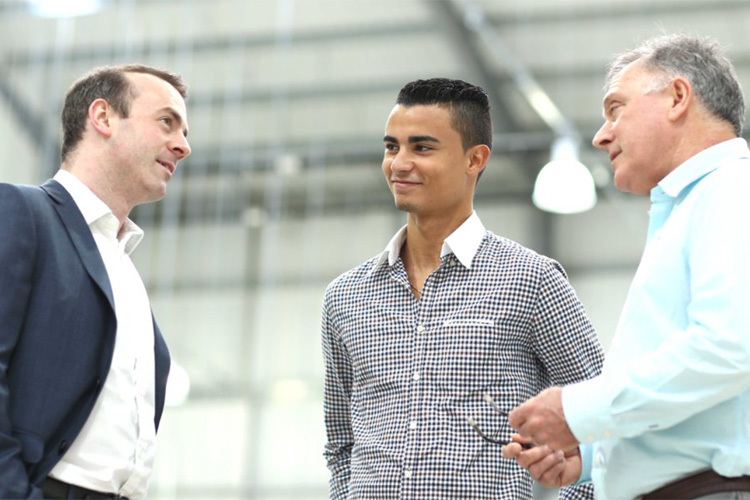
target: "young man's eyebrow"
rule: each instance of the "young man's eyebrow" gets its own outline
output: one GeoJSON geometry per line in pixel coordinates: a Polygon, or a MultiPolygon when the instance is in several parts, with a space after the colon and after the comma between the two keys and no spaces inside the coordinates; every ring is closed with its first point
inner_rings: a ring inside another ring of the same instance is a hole
{"type": "MultiPolygon", "coordinates": [[[[440,143],[440,140],[432,136],[426,135],[420,135],[416,136],[411,136],[407,139],[409,143],[427,142],[433,142],[440,143]]],[[[387,135],[383,138],[383,142],[389,142],[398,143],[399,141],[394,137],[387,135]]]]}
{"type": "Polygon", "coordinates": [[[440,140],[432,136],[426,135],[420,135],[416,136],[410,136],[408,140],[409,143],[428,142],[433,142],[440,143],[440,140]]]}

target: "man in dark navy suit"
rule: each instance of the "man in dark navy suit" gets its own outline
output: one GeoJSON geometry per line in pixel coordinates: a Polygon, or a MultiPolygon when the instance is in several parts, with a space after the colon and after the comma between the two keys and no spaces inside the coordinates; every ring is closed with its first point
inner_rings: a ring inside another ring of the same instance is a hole
{"type": "Polygon", "coordinates": [[[40,187],[0,184],[0,498],[128,498],[133,500],[145,497],[154,456],[155,435],[162,412],[170,359],[166,344],[152,316],[146,290],[129,256],[144,234],[127,216],[136,205],[162,199],[179,161],[191,154],[187,140],[186,87],[178,75],[142,65],[100,67],[75,82],[68,92],[62,113],[63,135],[62,166],[53,178],[40,187]]]}

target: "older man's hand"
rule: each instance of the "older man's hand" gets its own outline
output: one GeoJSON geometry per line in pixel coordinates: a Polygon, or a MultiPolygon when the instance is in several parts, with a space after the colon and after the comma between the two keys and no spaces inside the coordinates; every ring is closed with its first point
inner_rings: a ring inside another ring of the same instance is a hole
{"type": "Polygon", "coordinates": [[[512,436],[513,442],[504,446],[502,452],[503,457],[516,459],[517,463],[528,470],[533,479],[544,486],[551,488],[556,488],[572,484],[580,477],[582,470],[582,464],[579,448],[566,452],[555,450],[546,445],[539,445],[529,449],[523,448],[520,443],[525,443],[530,441],[516,434],[512,436]]]}
{"type": "Polygon", "coordinates": [[[570,451],[575,449],[579,443],[566,422],[562,406],[562,387],[553,387],[544,390],[534,397],[528,400],[510,412],[509,417],[509,423],[522,436],[530,439],[537,444],[546,445],[555,450],[570,451]]]}

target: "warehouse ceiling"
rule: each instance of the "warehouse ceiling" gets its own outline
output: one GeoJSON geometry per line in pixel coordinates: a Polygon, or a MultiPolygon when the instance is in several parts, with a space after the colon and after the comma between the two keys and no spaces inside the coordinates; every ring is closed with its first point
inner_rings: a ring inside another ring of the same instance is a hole
{"type": "Polygon", "coordinates": [[[372,209],[390,201],[380,170],[383,126],[400,86],[412,79],[440,76],[464,79],[481,85],[490,93],[495,127],[495,145],[489,169],[481,181],[476,197],[528,204],[535,174],[548,159],[552,140],[566,134],[581,140],[581,160],[595,172],[603,196],[613,196],[605,157],[588,144],[601,122],[600,102],[603,76],[609,56],[659,33],[679,31],[712,35],[726,47],[747,87],[750,83],[750,2],[743,0],[474,0],[106,0],[94,14],[70,18],[43,18],[30,13],[28,2],[0,0],[0,95],[27,144],[4,143],[4,147],[28,147],[37,152],[39,181],[52,174],[58,165],[60,104],[65,89],[78,75],[97,65],[135,61],[167,67],[183,74],[190,86],[188,104],[192,153],[174,182],[173,220],[257,218],[258,213],[289,215],[372,209]]]}

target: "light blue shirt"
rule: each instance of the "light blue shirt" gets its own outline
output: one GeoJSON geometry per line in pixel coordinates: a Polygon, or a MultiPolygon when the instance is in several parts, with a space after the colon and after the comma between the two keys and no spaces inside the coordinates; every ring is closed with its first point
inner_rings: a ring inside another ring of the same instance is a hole
{"type": "Polygon", "coordinates": [[[712,468],[724,476],[750,475],[750,151],[744,139],[733,139],[706,149],[676,168],[652,190],[648,241],[629,292],[601,377],[563,388],[563,409],[571,429],[580,442],[594,445],[581,447],[595,486],[597,499],[631,499],[699,470],[712,468]]]}

